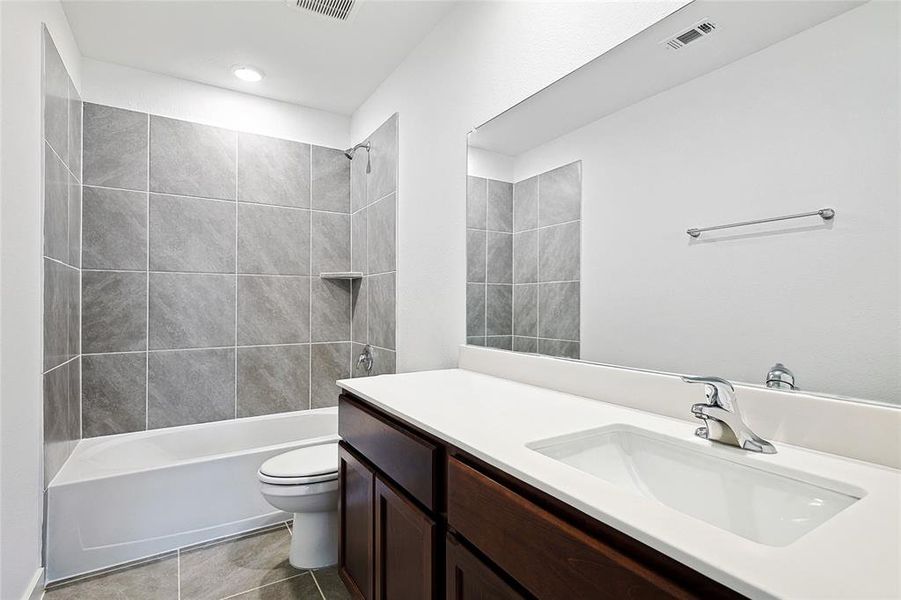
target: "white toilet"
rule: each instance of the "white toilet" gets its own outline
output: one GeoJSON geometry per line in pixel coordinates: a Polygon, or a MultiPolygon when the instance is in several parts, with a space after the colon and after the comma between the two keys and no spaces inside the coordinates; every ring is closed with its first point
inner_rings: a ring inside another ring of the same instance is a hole
{"type": "Polygon", "coordinates": [[[274,457],[263,463],[258,472],[263,497],[275,508],[294,514],[293,532],[289,559],[294,568],[313,569],[337,564],[338,548],[338,443],[330,443],[301,448],[274,457]]]}

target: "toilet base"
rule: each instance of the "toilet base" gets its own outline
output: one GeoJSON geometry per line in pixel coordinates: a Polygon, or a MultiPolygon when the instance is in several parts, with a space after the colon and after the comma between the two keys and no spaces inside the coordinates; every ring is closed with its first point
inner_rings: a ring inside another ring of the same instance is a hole
{"type": "Polygon", "coordinates": [[[338,514],[336,509],[332,511],[295,513],[292,528],[292,535],[289,559],[291,565],[299,569],[314,569],[326,567],[337,564],[338,558],[338,514]]]}

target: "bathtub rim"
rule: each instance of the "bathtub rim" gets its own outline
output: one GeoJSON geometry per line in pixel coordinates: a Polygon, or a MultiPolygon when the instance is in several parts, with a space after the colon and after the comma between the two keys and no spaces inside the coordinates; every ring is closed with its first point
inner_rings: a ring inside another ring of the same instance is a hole
{"type": "Polygon", "coordinates": [[[215,421],[171,427],[80,439],[63,465],[47,486],[47,490],[88,482],[172,468],[179,466],[226,459],[247,453],[266,452],[283,448],[298,448],[340,441],[337,424],[338,407],[323,407],[317,408],[215,421]],[[76,453],[84,442],[111,442],[130,437],[137,438],[143,436],[152,437],[166,433],[208,429],[228,423],[245,422],[257,422],[309,415],[314,414],[334,414],[336,427],[333,433],[307,438],[301,438],[291,441],[199,456],[138,469],[131,469],[68,480],[60,478],[66,474],[67,469],[76,457],[76,453]]]}

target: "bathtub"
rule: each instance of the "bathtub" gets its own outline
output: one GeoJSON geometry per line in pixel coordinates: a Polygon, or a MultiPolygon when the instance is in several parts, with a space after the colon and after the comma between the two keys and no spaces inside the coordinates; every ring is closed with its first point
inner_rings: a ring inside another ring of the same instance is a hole
{"type": "Polygon", "coordinates": [[[257,470],[266,459],[290,449],[337,441],[337,408],[326,408],[81,440],[47,490],[46,557],[47,581],[51,582],[290,519],[290,515],[273,509],[260,495],[257,470]]]}

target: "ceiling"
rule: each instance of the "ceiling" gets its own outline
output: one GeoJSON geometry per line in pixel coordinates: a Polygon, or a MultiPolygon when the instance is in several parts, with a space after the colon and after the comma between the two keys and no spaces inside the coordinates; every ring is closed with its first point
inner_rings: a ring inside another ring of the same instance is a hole
{"type": "Polygon", "coordinates": [[[712,71],[794,35],[862,4],[862,0],[800,0],[792,2],[781,0],[736,0],[728,2],[717,0],[695,0],[669,16],[477,128],[468,138],[471,146],[506,156],[516,156],[604,117],[632,104],[712,71]],[[672,50],[661,43],[703,20],[709,19],[717,25],[717,31],[706,39],[701,39],[678,50],[672,50]]]}
{"type": "Polygon", "coordinates": [[[452,0],[413,1],[365,0],[347,23],[306,12],[282,0],[230,1],[64,0],[65,11],[83,56],[343,114],[351,114],[401,62],[451,8],[452,0]],[[245,83],[235,78],[230,69],[240,63],[260,68],[267,76],[259,83],[245,83]]]}

